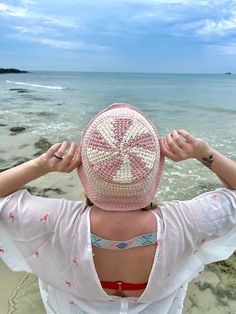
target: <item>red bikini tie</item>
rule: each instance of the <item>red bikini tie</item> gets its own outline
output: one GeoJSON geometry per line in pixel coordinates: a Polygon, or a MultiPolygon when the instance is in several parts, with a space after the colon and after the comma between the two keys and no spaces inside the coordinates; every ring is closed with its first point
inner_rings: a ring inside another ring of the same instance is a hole
{"type": "Polygon", "coordinates": [[[141,283],[137,284],[133,283],[126,283],[119,281],[116,282],[100,281],[103,288],[117,290],[121,291],[124,290],[141,290],[146,288],[147,284],[148,283],[141,283]]]}

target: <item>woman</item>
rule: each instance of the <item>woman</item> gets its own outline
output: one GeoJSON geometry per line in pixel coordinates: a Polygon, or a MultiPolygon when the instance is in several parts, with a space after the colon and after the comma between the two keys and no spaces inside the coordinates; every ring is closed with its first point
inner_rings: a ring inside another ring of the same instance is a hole
{"type": "Polygon", "coordinates": [[[39,278],[39,285],[41,294],[47,313],[102,313],[126,313],[171,314],[181,313],[188,282],[198,275],[207,263],[228,258],[235,251],[236,199],[236,164],[209,146],[205,141],[195,138],[184,130],[173,131],[164,138],[160,138],[153,124],[136,108],[127,104],[113,104],[93,118],[84,130],[80,147],[72,143],[67,151],[67,142],[54,144],[46,153],[35,159],[0,174],[0,254],[3,260],[12,270],[34,272],[39,278]],[[224,182],[225,188],[203,194],[191,200],[165,202],[156,206],[152,201],[160,180],[165,156],[177,162],[191,158],[197,159],[214,172],[224,182]],[[19,190],[22,186],[39,177],[53,171],[70,172],[76,167],[87,197],[87,205],[82,202],[43,198],[30,195],[26,190],[19,190]]]}

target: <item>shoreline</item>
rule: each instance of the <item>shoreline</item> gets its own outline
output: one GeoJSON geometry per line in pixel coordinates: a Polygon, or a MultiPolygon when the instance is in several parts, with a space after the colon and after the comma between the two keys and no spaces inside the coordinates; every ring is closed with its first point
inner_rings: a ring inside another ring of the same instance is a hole
{"type": "Polygon", "coordinates": [[[23,278],[25,276],[25,272],[14,272],[12,271],[5,265],[1,259],[0,260],[0,271],[1,275],[0,288],[1,293],[0,296],[0,304],[1,314],[8,314],[9,308],[9,300],[12,295],[13,295],[17,285],[23,278]]]}

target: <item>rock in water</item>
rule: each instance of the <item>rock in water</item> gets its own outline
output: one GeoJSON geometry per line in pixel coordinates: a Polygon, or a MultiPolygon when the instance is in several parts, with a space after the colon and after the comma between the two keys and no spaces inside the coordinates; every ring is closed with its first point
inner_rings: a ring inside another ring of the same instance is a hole
{"type": "Polygon", "coordinates": [[[28,73],[28,71],[23,71],[18,69],[12,68],[0,68],[0,74],[16,73],[28,73]]]}
{"type": "Polygon", "coordinates": [[[46,138],[41,138],[34,144],[35,148],[37,148],[40,150],[34,154],[35,157],[39,156],[48,150],[52,145],[46,138]]]}
{"type": "Polygon", "coordinates": [[[15,135],[19,133],[21,133],[27,129],[24,127],[13,127],[9,129],[12,133],[11,134],[11,135],[15,135]]]}

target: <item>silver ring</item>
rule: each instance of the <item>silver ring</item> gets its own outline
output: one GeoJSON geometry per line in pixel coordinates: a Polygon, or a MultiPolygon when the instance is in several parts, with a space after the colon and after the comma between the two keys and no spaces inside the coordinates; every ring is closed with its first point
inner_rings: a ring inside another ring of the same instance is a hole
{"type": "Polygon", "coordinates": [[[58,159],[61,160],[63,160],[63,157],[60,157],[55,154],[53,156],[58,159]]]}

